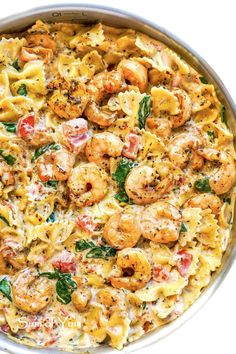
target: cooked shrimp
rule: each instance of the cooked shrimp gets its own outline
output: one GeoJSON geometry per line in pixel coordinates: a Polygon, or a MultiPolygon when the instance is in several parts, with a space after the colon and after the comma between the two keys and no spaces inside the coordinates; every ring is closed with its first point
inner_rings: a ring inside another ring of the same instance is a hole
{"type": "Polygon", "coordinates": [[[88,99],[88,95],[86,90],[86,86],[83,83],[76,80],[68,80],[61,78],[53,81],[48,84],[48,89],[53,93],[49,99],[48,103],[50,107],[60,118],[71,119],[76,118],[81,116],[86,106],[88,99]]]}
{"type": "Polygon", "coordinates": [[[74,162],[74,158],[66,149],[62,148],[59,150],[50,150],[45,153],[38,158],[36,164],[37,172],[40,179],[44,182],[51,180],[64,181],[68,179],[72,170],[74,162]]]}
{"type": "Polygon", "coordinates": [[[92,296],[91,291],[92,290],[85,288],[78,288],[72,293],[71,298],[73,304],[79,312],[80,312],[84,311],[87,307],[92,296]]]}
{"type": "Polygon", "coordinates": [[[142,93],[146,91],[147,90],[148,82],[147,70],[145,66],[144,66],[136,60],[134,59],[124,59],[119,63],[118,68],[118,70],[120,70],[124,76],[125,80],[129,81],[131,84],[138,87],[140,92],[142,93]]]}
{"type": "Polygon", "coordinates": [[[181,221],[181,214],[179,210],[168,202],[159,201],[145,208],[142,213],[141,222],[141,229],[143,237],[147,238],[156,243],[167,243],[172,242],[177,240],[179,236],[179,232],[181,221]]]}
{"type": "Polygon", "coordinates": [[[191,102],[190,98],[187,93],[183,90],[179,89],[176,89],[174,92],[175,96],[176,96],[179,102],[179,107],[180,111],[181,112],[176,115],[174,115],[170,116],[172,125],[173,128],[177,128],[181,126],[190,118],[191,112],[191,102]]]}
{"type": "Polygon", "coordinates": [[[118,253],[116,264],[119,270],[119,276],[112,276],[110,279],[112,286],[116,288],[122,288],[133,291],[139,290],[145,286],[151,278],[151,266],[145,254],[145,252],[140,249],[136,248],[126,248],[118,253]]]}
{"type": "Polygon", "coordinates": [[[173,176],[169,173],[166,177],[161,178],[157,171],[153,168],[148,166],[140,166],[133,168],[127,177],[125,184],[125,189],[128,196],[134,203],[139,204],[148,204],[156,202],[158,199],[169,191],[173,183],[173,176]]]}
{"type": "Polygon", "coordinates": [[[236,176],[235,161],[231,154],[227,152],[209,148],[202,149],[198,149],[197,153],[205,159],[209,161],[216,162],[220,163],[220,167],[210,176],[209,180],[209,184],[211,188],[217,195],[221,195],[228,192],[234,185],[236,180],[236,176]]]}
{"type": "Polygon", "coordinates": [[[13,281],[12,286],[12,290],[13,300],[16,307],[26,312],[34,314],[39,312],[45,308],[49,304],[53,294],[53,287],[50,281],[46,278],[40,277],[35,269],[31,268],[25,268],[17,273],[13,281]]]}
{"type": "Polygon", "coordinates": [[[91,134],[88,129],[88,123],[85,119],[81,118],[76,118],[62,124],[61,127],[62,134],[64,138],[65,144],[69,149],[71,151],[77,154],[81,152],[84,148],[87,142],[91,135],[91,134]]]}
{"type": "Polygon", "coordinates": [[[51,49],[54,53],[56,50],[56,44],[52,37],[48,34],[34,33],[36,34],[30,34],[26,36],[26,37],[28,44],[29,47],[42,47],[51,49]]]}
{"type": "Polygon", "coordinates": [[[22,47],[19,58],[20,58],[21,61],[25,62],[29,62],[35,60],[42,60],[47,64],[49,63],[53,55],[53,50],[49,48],[45,48],[40,46],[41,47],[32,47],[34,48],[26,47],[22,47]]]}
{"type": "Polygon", "coordinates": [[[125,90],[126,86],[124,82],[122,74],[116,70],[109,72],[103,72],[96,75],[94,77],[87,86],[87,90],[89,94],[90,101],[87,105],[85,112],[86,117],[91,121],[99,125],[104,127],[109,126],[117,119],[117,112],[112,112],[108,110],[105,110],[100,107],[103,99],[108,95],[117,93],[125,90]]]}
{"type": "Polygon", "coordinates": [[[4,161],[0,161],[0,179],[3,185],[6,186],[13,185],[15,182],[14,176],[12,171],[11,170],[10,166],[4,161]]]}
{"type": "Polygon", "coordinates": [[[86,149],[86,154],[87,158],[90,162],[94,162],[98,165],[104,168],[109,168],[109,158],[112,157],[118,157],[121,155],[123,147],[123,143],[120,138],[109,132],[105,132],[94,135],[87,144],[86,149]]]}
{"type": "Polygon", "coordinates": [[[220,213],[222,204],[220,198],[216,195],[209,193],[205,193],[194,196],[185,203],[185,206],[189,207],[193,207],[200,208],[204,210],[210,208],[214,214],[218,214],[220,213]]]}
{"type": "Polygon", "coordinates": [[[170,136],[171,132],[171,128],[172,126],[170,120],[169,120],[166,118],[152,117],[148,117],[146,121],[147,127],[154,133],[158,136],[165,138],[167,138],[170,136]]]}
{"type": "Polygon", "coordinates": [[[109,308],[118,306],[120,308],[119,309],[125,305],[124,296],[124,292],[123,294],[122,290],[114,289],[110,287],[105,287],[107,288],[103,288],[97,292],[96,297],[97,301],[102,304],[109,308]]]}
{"type": "Polygon", "coordinates": [[[88,206],[98,202],[104,198],[108,190],[108,176],[104,170],[99,167],[94,163],[85,163],[87,164],[80,165],[74,168],[68,181],[69,195],[72,200],[80,207],[84,206],[88,206]]]}
{"type": "Polygon", "coordinates": [[[172,162],[178,167],[182,169],[186,167],[191,159],[191,165],[192,169],[196,170],[200,170],[203,166],[204,162],[203,158],[195,152],[203,143],[200,137],[191,133],[182,133],[177,135],[170,141],[169,146],[169,157],[172,162]]]}
{"type": "Polygon", "coordinates": [[[137,243],[141,235],[139,220],[139,218],[135,208],[129,207],[120,212],[118,212],[112,215],[107,222],[104,227],[104,237],[108,244],[118,249],[121,249],[129,247],[134,247],[137,243]]]}

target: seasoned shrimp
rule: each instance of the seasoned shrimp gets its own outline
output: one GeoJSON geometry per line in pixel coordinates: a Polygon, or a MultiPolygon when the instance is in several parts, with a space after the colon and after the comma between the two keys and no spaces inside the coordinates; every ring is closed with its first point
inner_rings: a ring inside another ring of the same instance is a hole
{"type": "Polygon", "coordinates": [[[133,168],[127,177],[125,184],[125,189],[128,196],[134,203],[139,204],[148,204],[156,202],[158,199],[169,191],[173,183],[173,176],[169,173],[166,177],[161,178],[157,171],[153,168],[148,166],[140,166],[133,168]]]}
{"type": "Polygon", "coordinates": [[[108,110],[105,110],[100,107],[103,99],[108,95],[117,93],[124,90],[126,87],[122,74],[118,71],[114,71],[108,72],[103,72],[96,75],[94,77],[87,86],[87,90],[89,94],[90,101],[87,105],[85,112],[86,117],[91,121],[101,126],[106,127],[111,125],[117,118],[117,112],[112,112],[108,110]]]}
{"type": "Polygon", "coordinates": [[[26,38],[29,47],[42,47],[51,49],[54,53],[56,50],[56,44],[52,37],[48,34],[34,33],[35,34],[30,34],[26,36],[26,38]]]}
{"type": "Polygon", "coordinates": [[[107,193],[108,189],[108,176],[104,170],[99,167],[94,163],[85,163],[87,164],[80,165],[74,168],[68,180],[69,195],[72,200],[80,207],[84,206],[88,206],[98,202],[104,198],[107,193]]]}
{"type": "Polygon", "coordinates": [[[107,222],[104,227],[104,237],[108,244],[118,249],[121,249],[129,247],[134,247],[137,243],[141,235],[139,220],[139,218],[135,208],[129,207],[120,212],[118,212],[111,216],[107,222]]]}
{"type": "Polygon", "coordinates": [[[12,171],[11,170],[10,166],[4,161],[0,161],[0,180],[4,186],[9,186],[14,184],[15,182],[14,176],[12,171]]]}
{"type": "Polygon", "coordinates": [[[169,157],[172,162],[178,167],[182,169],[186,167],[191,159],[191,165],[192,169],[196,170],[200,170],[203,166],[204,162],[203,158],[195,151],[203,144],[202,139],[198,136],[191,133],[182,133],[177,135],[170,141],[169,146],[169,157]]]}
{"type": "Polygon", "coordinates": [[[44,63],[48,64],[52,58],[53,54],[53,50],[49,48],[46,48],[39,46],[36,47],[22,47],[19,58],[23,62],[29,62],[35,60],[43,60],[44,62],[44,63]]]}
{"type": "Polygon", "coordinates": [[[185,204],[185,206],[190,207],[196,207],[200,208],[204,210],[210,208],[214,214],[219,214],[222,206],[222,203],[219,197],[216,195],[209,193],[205,193],[197,195],[196,196],[189,199],[185,204]]]}
{"type": "Polygon", "coordinates": [[[146,91],[147,90],[148,82],[147,68],[144,66],[136,60],[134,59],[124,59],[119,63],[118,68],[118,70],[120,70],[124,76],[125,80],[129,81],[131,84],[138,87],[140,92],[142,93],[146,91]]]}
{"type": "Polygon", "coordinates": [[[179,89],[175,89],[174,93],[177,98],[179,103],[179,108],[180,112],[179,114],[170,116],[172,125],[173,128],[177,128],[181,126],[190,118],[191,112],[191,102],[190,98],[187,93],[183,90],[179,89]]]}
{"type": "Polygon", "coordinates": [[[87,142],[91,135],[91,134],[88,129],[88,123],[85,119],[81,118],[77,118],[68,121],[62,124],[61,127],[62,134],[64,139],[63,139],[65,144],[69,149],[71,151],[77,154],[81,152],[84,148],[87,142]]]}
{"type": "Polygon", "coordinates": [[[143,237],[147,238],[156,243],[167,243],[172,242],[177,240],[179,236],[179,232],[181,221],[181,214],[179,210],[175,207],[169,203],[163,201],[159,201],[145,208],[142,213],[141,222],[141,229],[143,237]]]}
{"type": "Polygon", "coordinates": [[[205,159],[209,161],[215,162],[220,164],[220,167],[210,176],[209,180],[209,184],[211,188],[217,195],[221,195],[228,192],[234,185],[236,180],[236,176],[235,161],[231,154],[227,152],[209,148],[202,149],[198,149],[197,153],[205,159]]]}
{"type": "Polygon", "coordinates": [[[88,101],[88,95],[86,90],[86,86],[81,82],[74,79],[70,81],[62,78],[53,81],[48,84],[48,89],[52,94],[48,102],[50,107],[60,118],[71,119],[76,118],[81,116],[85,108],[88,101]]]}
{"type": "Polygon", "coordinates": [[[151,266],[143,250],[136,248],[126,248],[118,253],[116,264],[119,270],[119,276],[112,276],[110,279],[112,286],[116,288],[122,288],[133,291],[139,290],[145,286],[151,278],[151,266]]]}
{"type": "Polygon", "coordinates": [[[40,312],[42,310],[49,304],[53,294],[53,287],[50,281],[46,278],[38,276],[36,269],[30,268],[25,268],[17,273],[13,281],[12,286],[12,290],[13,300],[16,307],[24,311],[32,314],[40,312]]]}
{"type": "Polygon", "coordinates": [[[90,289],[84,288],[78,288],[72,293],[71,298],[73,304],[79,312],[85,311],[87,307],[92,296],[91,291],[90,289]]]}
{"type": "Polygon", "coordinates": [[[59,150],[50,150],[38,158],[36,164],[37,172],[39,177],[41,181],[46,182],[50,180],[64,181],[68,179],[72,170],[74,162],[74,158],[66,149],[62,148],[59,150]]]}
{"type": "Polygon", "coordinates": [[[106,169],[109,168],[109,158],[112,157],[118,157],[121,155],[123,147],[123,143],[120,138],[109,132],[105,132],[94,135],[87,144],[86,149],[86,154],[87,158],[90,162],[94,162],[98,165],[106,169]]]}
{"type": "Polygon", "coordinates": [[[169,120],[166,118],[152,117],[148,117],[146,121],[147,127],[154,133],[158,136],[165,138],[167,138],[170,136],[171,132],[171,128],[172,126],[170,120],[169,120]]]}
{"type": "Polygon", "coordinates": [[[114,289],[110,287],[105,287],[107,288],[103,288],[97,292],[96,296],[96,300],[100,303],[111,309],[111,307],[119,307],[119,310],[120,308],[125,306],[124,295],[125,294],[121,291],[123,290],[114,289]]]}

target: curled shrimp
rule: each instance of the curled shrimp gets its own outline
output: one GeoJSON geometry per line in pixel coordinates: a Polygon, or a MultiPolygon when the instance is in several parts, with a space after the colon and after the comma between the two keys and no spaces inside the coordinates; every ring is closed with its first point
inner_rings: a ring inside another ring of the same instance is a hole
{"type": "Polygon", "coordinates": [[[86,90],[86,86],[83,83],[76,80],[67,80],[62,78],[51,81],[48,85],[49,92],[53,92],[48,102],[50,107],[60,118],[71,119],[76,118],[81,116],[85,108],[88,101],[88,95],[86,90]]]}
{"type": "Polygon", "coordinates": [[[215,215],[216,213],[216,215],[220,213],[222,204],[220,198],[216,195],[209,193],[204,193],[195,196],[189,199],[185,204],[186,207],[196,207],[200,208],[204,210],[210,208],[215,215]]]}
{"type": "Polygon", "coordinates": [[[106,223],[104,227],[104,237],[108,244],[118,249],[121,249],[129,247],[134,247],[137,243],[141,235],[139,220],[136,210],[132,207],[128,207],[121,212],[118,212],[112,215],[106,223]]]}
{"type": "Polygon", "coordinates": [[[90,100],[85,110],[85,114],[88,119],[89,120],[101,126],[106,127],[111,125],[118,117],[116,112],[107,111],[103,109],[100,106],[104,98],[108,95],[114,94],[125,90],[126,86],[124,82],[122,74],[118,71],[114,70],[110,72],[103,72],[96,75],[94,77],[87,86],[87,90],[89,94],[89,98],[90,100]]]}
{"type": "Polygon", "coordinates": [[[112,157],[118,157],[121,155],[123,147],[123,143],[120,138],[111,133],[107,132],[105,132],[94,135],[87,144],[86,147],[86,154],[87,158],[90,162],[94,162],[100,166],[104,168],[109,168],[109,158],[112,157]]]}
{"type": "Polygon", "coordinates": [[[176,89],[175,88],[174,93],[177,98],[179,103],[179,107],[180,113],[176,114],[178,115],[173,115],[169,118],[171,118],[171,123],[173,128],[177,128],[181,126],[190,118],[192,105],[191,102],[191,100],[189,96],[184,90],[180,89],[176,89]]]}
{"type": "Polygon", "coordinates": [[[217,162],[221,165],[213,173],[209,178],[209,184],[211,188],[217,195],[221,195],[228,192],[234,185],[236,180],[236,176],[235,161],[231,154],[227,152],[209,148],[202,149],[198,149],[197,153],[205,159],[209,161],[217,162]]]}
{"type": "Polygon", "coordinates": [[[129,81],[131,84],[138,87],[140,92],[142,93],[146,91],[147,90],[148,82],[147,68],[144,66],[136,60],[134,59],[124,59],[119,63],[118,68],[118,70],[120,70],[124,76],[125,80],[129,81]]]}
{"type": "Polygon", "coordinates": [[[156,202],[158,199],[169,191],[173,183],[173,176],[169,173],[166,177],[161,178],[155,168],[147,166],[139,166],[133,168],[127,177],[125,184],[125,189],[128,196],[134,203],[139,204],[148,204],[156,202]]]}
{"type": "Polygon", "coordinates": [[[12,171],[11,170],[10,166],[4,161],[0,161],[0,179],[4,187],[5,186],[9,186],[14,184],[15,182],[14,175],[12,171]]]}
{"type": "Polygon", "coordinates": [[[195,151],[202,145],[202,141],[199,136],[195,135],[191,133],[182,133],[177,135],[170,141],[169,146],[169,157],[172,162],[178,167],[182,169],[186,167],[191,159],[191,165],[192,169],[196,170],[200,170],[203,166],[204,162],[203,158],[195,151]]]}
{"type": "Polygon", "coordinates": [[[171,135],[171,130],[172,126],[170,120],[166,118],[152,117],[148,117],[146,121],[147,127],[155,134],[160,137],[167,138],[171,135]]]}
{"type": "Polygon", "coordinates": [[[54,53],[56,50],[56,43],[53,39],[49,34],[35,33],[34,34],[30,34],[26,36],[26,39],[29,47],[39,47],[48,48],[52,50],[54,53]]]}
{"type": "Polygon", "coordinates": [[[87,307],[91,298],[92,294],[91,295],[91,290],[86,288],[78,288],[72,293],[71,298],[73,304],[79,312],[85,311],[87,307]]]}
{"type": "Polygon", "coordinates": [[[13,300],[16,307],[26,312],[34,314],[39,312],[45,308],[49,304],[53,294],[53,287],[48,278],[40,277],[35,269],[31,268],[25,268],[17,273],[13,281],[12,286],[12,290],[13,300]]]}
{"type": "Polygon", "coordinates": [[[133,291],[139,290],[145,286],[151,278],[151,266],[145,254],[145,252],[140,249],[136,248],[126,248],[118,252],[116,264],[119,270],[119,276],[112,276],[110,279],[112,286],[116,288],[122,288],[133,291]]]}
{"type": "Polygon", "coordinates": [[[50,180],[64,181],[68,179],[73,167],[74,161],[74,157],[65,149],[63,148],[59,150],[50,150],[45,153],[38,158],[36,164],[37,172],[39,177],[41,181],[46,182],[50,180]]]}
{"type": "Polygon", "coordinates": [[[156,243],[167,243],[175,241],[178,239],[181,220],[181,214],[179,210],[168,202],[159,201],[145,208],[142,213],[141,222],[141,229],[143,237],[147,238],[156,243]]]}
{"type": "Polygon", "coordinates": [[[104,170],[99,167],[94,163],[85,163],[87,164],[80,165],[74,168],[68,180],[69,196],[79,207],[92,205],[98,202],[104,198],[108,190],[108,176],[104,170]]]}

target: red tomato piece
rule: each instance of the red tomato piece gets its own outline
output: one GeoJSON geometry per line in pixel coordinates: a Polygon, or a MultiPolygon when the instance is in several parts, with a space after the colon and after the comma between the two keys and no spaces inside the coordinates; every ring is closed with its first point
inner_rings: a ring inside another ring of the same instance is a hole
{"type": "Polygon", "coordinates": [[[139,147],[140,138],[137,134],[133,133],[129,133],[125,138],[125,143],[122,154],[126,157],[131,159],[135,159],[137,156],[138,151],[139,147]]]}
{"type": "Polygon", "coordinates": [[[154,265],[153,272],[153,279],[157,282],[161,282],[166,281],[168,280],[170,275],[168,271],[161,265],[156,265],[155,267],[154,265]]]}
{"type": "Polygon", "coordinates": [[[60,254],[56,256],[52,263],[53,266],[63,273],[71,273],[76,271],[76,259],[74,255],[70,252],[66,250],[65,250],[60,253],[60,254]]]}
{"type": "Polygon", "coordinates": [[[96,224],[90,216],[86,215],[79,215],[76,220],[76,224],[79,228],[83,230],[91,233],[95,230],[97,225],[96,224]]]}
{"type": "Polygon", "coordinates": [[[177,264],[177,268],[182,277],[186,276],[187,273],[191,264],[193,256],[189,253],[184,250],[181,250],[177,253],[178,257],[177,264]]]}
{"type": "Polygon", "coordinates": [[[33,135],[34,131],[35,123],[35,117],[32,113],[32,115],[27,116],[20,119],[18,123],[17,131],[18,135],[19,136],[24,139],[25,138],[30,137],[28,136],[33,135]]]}

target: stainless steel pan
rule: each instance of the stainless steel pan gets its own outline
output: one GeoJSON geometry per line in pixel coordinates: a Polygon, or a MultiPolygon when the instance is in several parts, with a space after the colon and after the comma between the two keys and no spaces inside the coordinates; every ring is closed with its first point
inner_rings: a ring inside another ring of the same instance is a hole
{"type": "MultiPolygon", "coordinates": [[[[193,50],[187,45],[163,28],[145,19],[117,9],[94,5],[80,4],[57,4],[59,5],[46,6],[38,8],[0,20],[0,33],[19,31],[26,28],[34,23],[38,19],[54,22],[59,21],[91,23],[100,21],[118,27],[129,27],[143,32],[163,42],[175,51],[197,70],[205,76],[209,82],[213,83],[217,89],[218,96],[226,107],[228,124],[236,137],[236,108],[233,101],[224,85],[220,79],[210,66],[193,50]]],[[[142,338],[124,348],[121,354],[129,353],[157,342],[162,338],[168,335],[184,323],[194,315],[211,296],[216,290],[223,280],[231,267],[235,258],[236,250],[235,224],[232,231],[232,240],[223,258],[222,264],[220,268],[213,276],[210,284],[203,292],[199,299],[178,319],[162,328],[146,335],[142,338]]],[[[7,353],[20,354],[59,354],[66,353],[61,351],[46,349],[33,349],[16,343],[7,338],[4,334],[0,334],[0,349],[7,353]]],[[[103,345],[97,348],[87,350],[75,351],[78,353],[94,353],[98,354],[111,353],[115,353],[115,350],[103,345]]]]}

